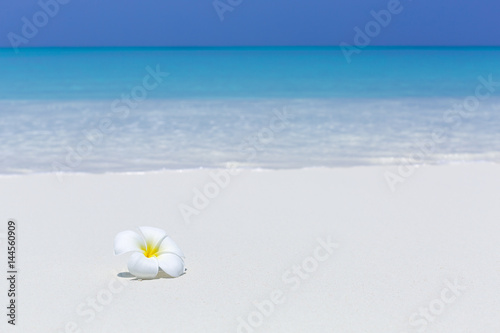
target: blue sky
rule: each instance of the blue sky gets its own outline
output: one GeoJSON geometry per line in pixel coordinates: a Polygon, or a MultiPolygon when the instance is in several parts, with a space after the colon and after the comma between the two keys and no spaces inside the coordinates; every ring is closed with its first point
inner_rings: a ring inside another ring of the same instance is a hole
{"type": "MultiPolygon", "coordinates": [[[[219,15],[212,0],[149,0],[145,1],[121,0],[57,0],[39,0],[18,1],[3,1],[0,5],[0,47],[10,47],[14,42],[21,46],[214,46],[267,45],[338,45],[342,42],[354,44],[356,26],[363,32],[367,24],[374,19],[370,11],[386,10],[393,0],[222,0],[218,1],[219,15]],[[44,13],[40,3],[46,4],[53,16],[44,13]]],[[[396,14],[391,14],[390,22],[374,31],[369,39],[369,45],[441,45],[445,46],[464,45],[500,45],[499,21],[500,1],[496,0],[401,0],[396,14]]]]}

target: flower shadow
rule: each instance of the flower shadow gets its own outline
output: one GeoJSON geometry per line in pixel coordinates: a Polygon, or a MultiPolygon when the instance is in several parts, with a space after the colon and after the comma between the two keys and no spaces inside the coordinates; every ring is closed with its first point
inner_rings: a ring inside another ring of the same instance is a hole
{"type": "MultiPolygon", "coordinates": [[[[156,277],[149,279],[141,279],[136,277],[130,273],[128,272],[121,272],[117,274],[117,277],[124,278],[128,278],[132,281],[141,281],[150,280],[167,279],[171,279],[175,278],[167,274],[161,270],[160,269],[156,277]]],[[[184,272],[181,276],[185,275],[186,273],[184,272]]]]}

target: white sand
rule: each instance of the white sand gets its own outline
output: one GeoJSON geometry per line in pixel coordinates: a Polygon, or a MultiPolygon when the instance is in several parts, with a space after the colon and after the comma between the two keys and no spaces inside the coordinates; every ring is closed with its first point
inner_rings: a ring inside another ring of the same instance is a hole
{"type": "MultiPolygon", "coordinates": [[[[18,270],[17,326],[13,329],[1,315],[0,332],[237,332],[239,316],[259,327],[248,329],[241,328],[239,332],[417,332],[426,322],[425,332],[500,332],[500,165],[486,164],[421,168],[393,193],[384,181],[385,167],[373,167],[276,171],[246,171],[232,178],[230,183],[187,225],[179,212],[179,203],[191,203],[194,186],[200,189],[211,180],[207,171],[169,171],[139,175],[66,175],[62,184],[54,175],[0,177],[1,233],[5,233],[7,218],[16,218],[18,225],[18,270]],[[127,255],[113,256],[113,238],[120,231],[134,228],[137,224],[164,228],[186,254],[187,274],[179,278],[138,281],[117,277],[117,273],[126,272],[127,255]],[[319,247],[318,237],[326,240],[328,235],[340,245],[330,256],[319,247]],[[257,314],[253,301],[269,303],[271,299],[280,301],[266,316],[257,314]],[[288,270],[303,263],[312,271],[302,280],[288,270]],[[429,321],[418,315],[419,308],[431,308],[429,321]],[[453,292],[446,288],[456,280],[463,289],[453,292]],[[313,260],[315,251],[324,261],[313,260]],[[88,305],[96,299],[96,310],[88,305]]],[[[1,304],[7,304],[7,280],[2,278],[0,284],[1,304]]],[[[5,239],[1,239],[1,266],[6,267],[5,239]]]]}

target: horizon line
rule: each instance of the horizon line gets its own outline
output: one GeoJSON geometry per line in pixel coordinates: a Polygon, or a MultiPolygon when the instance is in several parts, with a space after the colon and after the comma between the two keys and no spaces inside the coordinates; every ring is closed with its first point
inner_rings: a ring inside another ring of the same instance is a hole
{"type": "MultiPolygon", "coordinates": [[[[325,48],[341,50],[343,48],[339,45],[235,45],[231,46],[223,45],[197,46],[188,45],[186,46],[28,46],[16,48],[19,51],[33,49],[246,49],[269,48],[280,48],[284,49],[299,48],[325,48]]],[[[371,45],[363,47],[358,47],[361,49],[413,49],[450,49],[485,48],[500,48],[500,45],[371,45]]],[[[15,50],[15,48],[8,46],[0,46],[0,50],[6,50],[10,49],[15,50]]]]}

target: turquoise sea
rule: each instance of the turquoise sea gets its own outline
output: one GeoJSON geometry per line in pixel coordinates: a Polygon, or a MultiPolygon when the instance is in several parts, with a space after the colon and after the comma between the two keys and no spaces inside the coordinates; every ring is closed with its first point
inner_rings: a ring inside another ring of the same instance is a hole
{"type": "Polygon", "coordinates": [[[175,169],[225,167],[229,161],[248,168],[295,168],[367,165],[393,165],[407,161],[428,164],[500,162],[500,48],[365,48],[348,63],[338,47],[307,48],[26,48],[17,53],[10,49],[0,49],[0,174],[55,172],[130,172],[175,169]]]}

